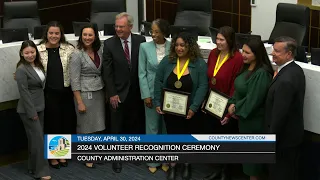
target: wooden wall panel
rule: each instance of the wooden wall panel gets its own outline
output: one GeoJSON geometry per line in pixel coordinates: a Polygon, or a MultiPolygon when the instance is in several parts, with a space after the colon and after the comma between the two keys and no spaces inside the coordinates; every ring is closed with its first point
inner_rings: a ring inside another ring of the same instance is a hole
{"type": "Polygon", "coordinates": [[[41,22],[42,24],[46,24],[52,20],[56,20],[60,22],[63,26],[65,30],[65,33],[73,33],[72,23],[70,22],[74,21],[85,22],[89,21],[90,15],[90,8],[88,11],[88,7],[90,7],[90,2],[85,2],[83,3],[79,3],[68,6],[64,6],[52,8],[47,8],[39,11],[40,16],[41,18],[41,22]]]}
{"type": "Polygon", "coordinates": [[[246,16],[240,15],[240,32],[247,33],[251,31],[251,18],[250,16],[246,16]]]}
{"type": "Polygon", "coordinates": [[[155,10],[156,12],[155,5],[155,1],[153,0],[146,0],[146,21],[150,22],[155,19],[155,10]]]}
{"type": "Polygon", "coordinates": [[[319,29],[317,28],[311,28],[310,31],[310,42],[309,40],[310,47],[319,47],[319,29]]]}
{"type": "Polygon", "coordinates": [[[173,24],[175,19],[177,7],[177,4],[175,3],[169,2],[171,3],[164,1],[165,2],[159,1],[161,2],[157,1],[158,2],[161,4],[160,7],[160,16],[156,16],[164,19],[167,19],[171,25],[172,24],[173,24]]]}
{"type": "MultiPolygon", "coordinates": [[[[234,28],[236,32],[249,32],[251,28],[251,7],[249,1],[250,0],[213,0],[212,5],[212,12],[213,16],[212,21],[212,26],[218,28],[222,26],[230,26],[234,28]]],[[[153,20],[157,18],[162,18],[168,20],[172,24],[174,23],[175,15],[177,8],[177,0],[146,0],[146,9],[147,21],[151,22],[153,20]]],[[[195,4],[197,1],[195,0],[195,4]]]]}
{"type": "Polygon", "coordinates": [[[219,11],[213,11],[212,18],[213,19],[212,26],[218,28],[218,27],[227,26],[232,26],[232,15],[233,14],[219,11]]]}
{"type": "Polygon", "coordinates": [[[232,12],[233,6],[232,7],[233,0],[225,0],[221,1],[213,0],[212,3],[212,9],[226,12],[232,12]]]}

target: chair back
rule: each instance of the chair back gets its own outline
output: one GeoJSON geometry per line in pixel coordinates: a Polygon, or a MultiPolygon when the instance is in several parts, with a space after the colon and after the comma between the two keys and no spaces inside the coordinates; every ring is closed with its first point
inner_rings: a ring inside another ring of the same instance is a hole
{"type": "Polygon", "coordinates": [[[113,23],[111,24],[104,24],[104,36],[108,36],[112,35],[112,36],[116,34],[115,27],[114,28],[115,24],[113,23]]]}
{"type": "Polygon", "coordinates": [[[81,29],[85,26],[89,25],[90,24],[94,24],[92,25],[97,27],[97,24],[92,23],[88,22],[80,22],[74,21],[72,22],[73,28],[73,30],[76,37],[80,36],[81,32],[81,29]]]}
{"type": "Polygon", "coordinates": [[[170,30],[171,38],[175,38],[179,33],[184,32],[190,33],[192,37],[193,38],[197,41],[198,40],[199,30],[197,26],[170,26],[170,30]]]}
{"type": "Polygon", "coordinates": [[[14,2],[4,2],[3,12],[3,27],[6,28],[12,29],[27,28],[29,33],[33,34],[34,28],[35,26],[39,26],[41,25],[40,18],[38,12],[38,6],[37,1],[16,1],[14,2]]]}
{"type": "Polygon", "coordinates": [[[33,36],[34,34],[34,39],[42,39],[43,36],[45,32],[47,26],[45,25],[40,25],[42,26],[38,26],[34,27],[34,33],[33,36]]]}
{"type": "Polygon", "coordinates": [[[296,40],[298,45],[299,46],[303,45],[304,46],[308,46],[309,22],[310,24],[310,11],[309,7],[297,4],[281,3],[280,2],[277,6],[276,15],[276,20],[275,25],[272,31],[269,39],[269,43],[274,43],[274,39],[281,36],[288,36],[296,40]]]}
{"type": "Polygon", "coordinates": [[[259,35],[248,34],[240,33],[235,33],[235,36],[236,46],[238,49],[242,49],[243,46],[249,39],[256,38],[261,41],[261,36],[259,35]]]}
{"type": "Polygon", "coordinates": [[[13,42],[29,40],[28,32],[28,28],[18,28],[14,29],[8,28],[2,28],[4,29],[0,29],[0,30],[2,37],[2,43],[9,43],[13,42]]]}
{"type": "Polygon", "coordinates": [[[142,20],[142,24],[144,28],[143,32],[141,32],[141,35],[147,36],[151,36],[151,33],[150,33],[152,29],[151,26],[152,28],[152,23],[151,22],[143,21],[142,20]]]}
{"type": "Polygon", "coordinates": [[[93,23],[97,24],[98,28],[99,32],[100,31],[104,30],[104,24],[114,24],[116,15],[122,12],[126,12],[126,0],[92,0],[91,5],[91,16],[90,21],[93,23]]]}
{"type": "Polygon", "coordinates": [[[211,38],[213,43],[216,43],[216,37],[219,31],[219,29],[211,27],[209,27],[209,30],[211,38]]]}
{"type": "Polygon", "coordinates": [[[311,48],[311,64],[320,66],[320,48],[311,48]]]}
{"type": "Polygon", "coordinates": [[[209,30],[208,29],[212,24],[212,0],[178,0],[178,9],[175,18],[174,25],[177,26],[197,26],[199,29],[199,35],[202,36],[206,36],[210,34],[209,30]]]}

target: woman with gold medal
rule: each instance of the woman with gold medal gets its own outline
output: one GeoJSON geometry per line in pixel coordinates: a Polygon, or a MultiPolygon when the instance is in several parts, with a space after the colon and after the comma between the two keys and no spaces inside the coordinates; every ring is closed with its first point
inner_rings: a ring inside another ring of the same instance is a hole
{"type": "MultiPolygon", "coordinates": [[[[195,39],[188,33],[183,32],[172,39],[169,56],[166,56],[160,63],[156,74],[154,90],[154,102],[157,112],[164,115],[165,125],[166,123],[167,134],[191,134],[193,128],[191,124],[191,120],[195,119],[195,114],[198,112],[202,102],[208,89],[207,66],[205,62],[201,56],[199,47],[195,39]],[[190,105],[188,108],[187,118],[169,114],[165,114],[162,112],[160,107],[162,99],[161,93],[164,88],[190,93],[190,105]]],[[[191,179],[191,166],[187,163],[182,165],[182,179],[187,180],[191,179]]],[[[172,180],[176,179],[176,164],[170,164],[170,168],[168,172],[167,179],[172,180]]]]}
{"type": "MultiPolygon", "coordinates": [[[[209,89],[214,89],[230,97],[234,94],[234,81],[239,72],[240,72],[243,65],[243,59],[241,54],[236,47],[235,40],[235,32],[231,27],[225,26],[220,28],[217,34],[216,41],[217,48],[214,49],[210,52],[207,63],[208,67],[207,75],[209,80],[209,89]]],[[[231,116],[227,114],[223,119],[218,119],[208,114],[203,114],[202,120],[205,122],[201,123],[201,128],[202,134],[229,134],[238,133],[238,129],[237,120],[234,120],[231,116]]],[[[220,164],[215,164],[213,173],[203,178],[203,180],[215,180],[217,179],[226,180],[231,178],[231,175],[227,171],[227,166],[220,164]]]]}

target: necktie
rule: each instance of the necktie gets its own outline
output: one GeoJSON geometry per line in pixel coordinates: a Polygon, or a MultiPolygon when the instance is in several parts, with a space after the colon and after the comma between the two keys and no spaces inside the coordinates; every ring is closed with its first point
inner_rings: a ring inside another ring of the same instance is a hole
{"type": "Polygon", "coordinates": [[[275,78],[278,73],[278,68],[276,68],[276,71],[275,69],[273,79],[275,78]]]}
{"type": "Polygon", "coordinates": [[[129,51],[128,42],[127,40],[124,41],[125,49],[124,47],[125,56],[128,62],[129,65],[130,63],[130,55],[129,51]]]}

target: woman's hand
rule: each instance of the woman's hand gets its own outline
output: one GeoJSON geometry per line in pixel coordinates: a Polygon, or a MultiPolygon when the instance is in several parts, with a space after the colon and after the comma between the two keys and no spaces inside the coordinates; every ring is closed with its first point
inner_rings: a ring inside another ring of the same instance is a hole
{"type": "Polygon", "coordinates": [[[238,120],[240,118],[234,114],[231,116],[231,117],[238,120]]]}
{"type": "Polygon", "coordinates": [[[206,111],[204,111],[204,106],[205,108],[206,101],[205,101],[202,103],[201,110],[205,115],[206,113],[206,111]]]}
{"type": "Polygon", "coordinates": [[[186,119],[190,119],[194,116],[194,112],[190,109],[189,109],[186,119]]]}
{"type": "Polygon", "coordinates": [[[158,114],[165,114],[162,112],[160,107],[156,107],[156,110],[158,114]]]}
{"type": "Polygon", "coordinates": [[[78,109],[79,113],[85,113],[86,111],[86,107],[83,103],[79,103],[81,104],[78,104],[78,109]]]}
{"type": "Polygon", "coordinates": [[[37,116],[33,117],[32,120],[37,121],[35,120],[39,120],[38,114],[37,116]]]}
{"type": "Polygon", "coordinates": [[[235,104],[231,104],[228,109],[228,113],[231,115],[233,115],[235,112],[235,104]]]}
{"type": "Polygon", "coordinates": [[[225,119],[221,120],[221,125],[224,125],[228,123],[230,119],[228,117],[224,117],[224,118],[225,119]]]}
{"type": "Polygon", "coordinates": [[[152,99],[150,96],[149,98],[145,98],[144,101],[145,105],[149,108],[152,108],[153,104],[152,106],[152,99]]]}

